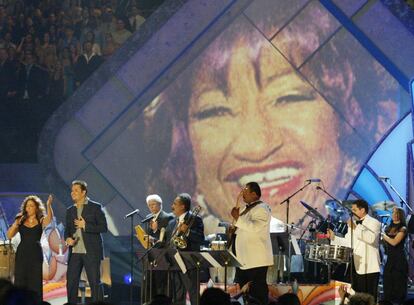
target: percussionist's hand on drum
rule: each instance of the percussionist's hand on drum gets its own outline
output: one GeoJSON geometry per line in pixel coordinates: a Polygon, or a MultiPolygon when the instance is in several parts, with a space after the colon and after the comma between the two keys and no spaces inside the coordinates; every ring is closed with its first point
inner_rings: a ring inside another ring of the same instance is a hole
{"type": "Polygon", "coordinates": [[[328,234],[330,240],[334,240],[335,238],[335,234],[332,230],[328,228],[327,230],[327,234],[328,234]]]}

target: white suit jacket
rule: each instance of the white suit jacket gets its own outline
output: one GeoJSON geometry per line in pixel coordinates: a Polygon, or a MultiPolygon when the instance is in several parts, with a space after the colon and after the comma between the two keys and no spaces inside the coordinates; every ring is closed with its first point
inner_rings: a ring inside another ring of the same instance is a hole
{"type": "MultiPolygon", "coordinates": [[[[358,274],[366,274],[380,272],[379,237],[380,239],[381,224],[378,220],[366,214],[362,224],[356,225],[356,227],[353,231],[353,256],[355,265],[355,269],[358,274]]],[[[343,238],[335,236],[335,237],[331,244],[338,245],[347,247],[351,247],[351,231],[349,227],[347,234],[343,238]]]]}
{"type": "MultiPolygon", "coordinates": [[[[273,256],[270,235],[270,229],[271,211],[269,206],[262,201],[245,214],[240,216],[235,224],[237,228],[235,246],[237,258],[242,265],[239,269],[249,269],[253,268],[273,265],[273,256]]],[[[239,212],[242,213],[243,209],[239,212]]]]}

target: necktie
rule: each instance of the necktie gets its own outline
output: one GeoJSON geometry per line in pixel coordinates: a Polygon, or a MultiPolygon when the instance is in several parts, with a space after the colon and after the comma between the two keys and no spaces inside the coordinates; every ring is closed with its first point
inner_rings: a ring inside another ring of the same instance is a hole
{"type": "Polygon", "coordinates": [[[363,220],[357,220],[356,223],[357,225],[362,224],[363,220]]]}

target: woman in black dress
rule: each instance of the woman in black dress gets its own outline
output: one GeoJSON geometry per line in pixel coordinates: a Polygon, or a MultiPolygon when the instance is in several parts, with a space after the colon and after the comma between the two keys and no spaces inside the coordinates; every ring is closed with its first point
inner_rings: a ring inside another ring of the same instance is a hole
{"type": "Polygon", "coordinates": [[[403,208],[394,207],[392,215],[392,221],[390,225],[386,227],[385,231],[382,235],[383,241],[384,239],[387,257],[387,261],[384,268],[383,277],[384,300],[394,302],[401,304],[405,300],[407,293],[408,267],[407,257],[404,248],[407,231],[405,219],[405,214],[403,208]]]}
{"type": "Polygon", "coordinates": [[[40,198],[36,196],[32,195],[25,198],[21,206],[21,210],[16,216],[15,221],[9,229],[7,235],[9,239],[13,238],[19,231],[21,240],[16,252],[15,263],[15,276],[14,285],[30,290],[37,294],[39,300],[42,300],[42,271],[43,255],[40,241],[43,230],[51,221],[53,217],[52,203],[53,199],[50,194],[47,201],[47,213],[45,216],[45,208],[40,198]]]}

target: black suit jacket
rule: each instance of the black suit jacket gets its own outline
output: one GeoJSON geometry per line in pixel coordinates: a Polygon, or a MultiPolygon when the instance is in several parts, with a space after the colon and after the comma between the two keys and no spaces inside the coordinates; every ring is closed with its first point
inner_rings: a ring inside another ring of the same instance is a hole
{"type": "Polygon", "coordinates": [[[82,84],[103,62],[103,61],[102,57],[98,55],[94,55],[88,62],[83,54],[78,58],[78,60],[75,66],[75,79],[82,84]]]}
{"type": "MultiPolygon", "coordinates": [[[[204,227],[203,222],[200,216],[195,216],[194,222],[190,229],[189,235],[187,239],[187,247],[180,250],[187,251],[200,251],[200,247],[204,241],[204,227]]],[[[173,218],[168,224],[166,231],[166,241],[169,243],[172,237],[172,234],[177,224],[177,218],[173,218]]],[[[191,211],[187,213],[184,220],[187,224],[189,218],[193,215],[191,211]]]]}
{"type": "MultiPolygon", "coordinates": [[[[88,203],[84,207],[82,213],[82,218],[86,221],[85,230],[82,230],[82,234],[86,250],[88,255],[92,255],[98,258],[103,259],[103,246],[101,233],[107,232],[107,224],[105,215],[100,204],[94,201],[88,200],[88,203]]],[[[77,217],[77,210],[75,205],[68,208],[66,214],[66,218],[65,239],[69,237],[73,237],[76,231],[74,221],[77,217]]],[[[69,247],[69,256],[72,252],[72,247],[69,247]]]]}
{"type": "MultiPolygon", "coordinates": [[[[174,218],[173,214],[169,213],[166,213],[166,212],[162,210],[158,216],[157,218],[158,226],[158,230],[155,232],[152,231],[150,227],[150,222],[147,223],[146,230],[148,234],[158,240],[160,236],[160,232],[161,228],[166,228],[169,222],[174,218]]],[[[151,216],[153,214],[148,214],[146,217],[146,218],[151,216]]]]}
{"type": "Polygon", "coordinates": [[[19,71],[18,80],[18,93],[20,98],[24,97],[25,90],[27,90],[30,99],[38,99],[43,97],[46,93],[47,84],[48,76],[47,71],[35,64],[33,64],[27,73],[28,65],[23,65],[19,71]]]}

